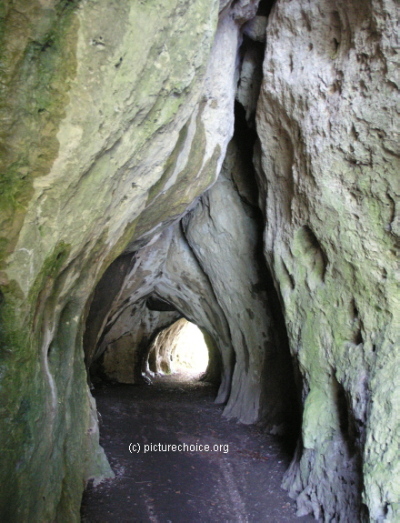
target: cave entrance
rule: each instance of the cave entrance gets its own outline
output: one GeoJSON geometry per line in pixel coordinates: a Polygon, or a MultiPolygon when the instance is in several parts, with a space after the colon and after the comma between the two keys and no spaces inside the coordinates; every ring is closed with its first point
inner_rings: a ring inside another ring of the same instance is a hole
{"type": "Polygon", "coordinates": [[[148,368],[151,373],[156,375],[173,374],[178,374],[187,379],[199,378],[206,372],[209,362],[209,351],[203,333],[196,325],[185,319],[181,318],[170,326],[159,333],[154,340],[150,348],[148,358],[148,368]]]}

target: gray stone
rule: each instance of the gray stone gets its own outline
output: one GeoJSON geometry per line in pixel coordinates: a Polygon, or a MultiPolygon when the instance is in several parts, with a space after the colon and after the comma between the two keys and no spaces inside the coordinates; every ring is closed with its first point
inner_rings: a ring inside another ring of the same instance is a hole
{"type": "MultiPolygon", "coordinates": [[[[398,521],[400,517],[399,284],[398,42],[396,1],[276,0],[269,17],[264,57],[265,16],[257,16],[258,1],[166,0],[159,2],[98,1],[62,2],[35,0],[1,6],[2,44],[2,171],[0,196],[1,440],[2,455],[0,512],[2,521],[78,521],[82,489],[87,479],[113,476],[100,445],[95,404],[89,390],[86,370],[115,381],[134,384],[152,375],[148,357],[154,336],[183,316],[205,331],[211,358],[207,378],[221,381],[216,401],[225,404],[224,415],[246,423],[263,422],[265,429],[279,434],[288,428],[299,404],[302,409],[302,435],[283,484],[298,503],[299,515],[309,512],[326,521],[398,521]],[[150,301],[163,300],[178,312],[148,308],[150,301]],[[238,103],[237,125],[244,127],[233,138],[235,96],[238,103]],[[253,181],[256,166],[258,190],[253,181]]],[[[157,355],[153,371],[168,370],[166,351],[157,355]]]]}
{"type": "Polygon", "coordinates": [[[397,90],[396,69],[398,40],[392,24],[398,16],[396,2],[351,2],[344,5],[338,0],[276,2],[269,19],[262,91],[258,105],[257,128],[261,144],[260,183],[265,220],[265,253],[283,304],[291,349],[302,372],[304,405],[302,433],[303,449],[287,475],[285,485],[298,501],[299,515],[311,510],[318,519],[348,521],[358,520],[362,503],[364,517],[377,521],[397,521],[400,517],[400,464],[398,451],[400,434],[399,382],[393,375],[399,367],[398,282],[397,237],[392,229],[399,192],[399,161],[391,145],[397,134],[398,111],[393,93],[397,90]]]}

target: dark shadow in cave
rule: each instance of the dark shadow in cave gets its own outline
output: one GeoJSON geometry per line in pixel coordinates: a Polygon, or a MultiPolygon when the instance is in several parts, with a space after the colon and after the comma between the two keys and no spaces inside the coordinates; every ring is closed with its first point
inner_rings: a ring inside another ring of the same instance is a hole
{"type": "Polygon", "coordinates": [[[162,379],[156,379],[152,387],[102,383],[94,392],[101,418],[101,441],[116,477],[97,486],[90,484],[84,493],[82,507],[82,523],[103,523],[141,521],[169,521],[178,523],[211,521],[217,523],[229,521],[251,521],[280,522],[315,521],[309,516],[297,518],[295,504],[280,487],[281,478],[291,458],[281,450],[279,441],[263,432],[259,427],[242,425],[222,418],[222,407],[212,402],[217,389],[211,384],[203,382],[183,382],[173,376],[167,376],[162,379]]]}
{"type": "Polygon", "coordinates": [[[261,0],[258,7],[257,14],[259,16],[264,16],[268,17],[274,4],[276,0],[261,0]]]}
{"type": "MultiPolygon", "coordinates": [[[[272,319],[276,335],[275,348],[272,352],[271,357],[277,360],[279,369],[287,378],[284,383],[275,384],[285,399],[285,419],[281,421],[285,427],[284,434],[281,434],[281,442],[287,453],[293,456],[297,445],[301,445],[301,434],[302,404],[301,400],[302,382],[300,371],[297,364],[291,356],[289,343],[283,311],[283,303],[280,298],[264,255],[263,237],[264,219],[259,206],[254,204],[258,201],[258,189],[253,161],[254,152],[257,140],[255,125],[247,123],[245,111],[241,103],[235,102],[235,128],[234,139],[240,151],[240,156],[248,167],[248,185],[247,196],[245,202],[251,209],[252,216],[258,227],[258,242],[253,254],[259,268],[259,278],[267,295],[272,319]]],[[[265,397],[265,402],[271,401],[268,388],[264,391],[265,397]]],[[[271,358],[267,358],[264,364],[265,368],[271,365],[271,358]]],[[[264,420],[260,419],[261,426],[264,420]]]]}

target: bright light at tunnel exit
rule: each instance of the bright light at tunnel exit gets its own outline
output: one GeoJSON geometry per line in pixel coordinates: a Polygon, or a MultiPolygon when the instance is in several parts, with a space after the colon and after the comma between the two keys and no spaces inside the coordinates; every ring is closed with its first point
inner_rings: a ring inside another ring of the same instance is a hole
{"type": "Polygon", "coordinates": [[[207,369],[208,361],[208,350],[201,330],[194,324],[187,321],[178,336],[175,349],[172,356],[171,367],[172,372],[179,372],[202,373],[207,369]]]}

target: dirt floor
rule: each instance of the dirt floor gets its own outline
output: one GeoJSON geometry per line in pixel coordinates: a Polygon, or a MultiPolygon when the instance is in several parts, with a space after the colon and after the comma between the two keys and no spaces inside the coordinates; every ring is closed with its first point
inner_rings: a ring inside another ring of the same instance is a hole
{"type": "Polygon", "coordinates": [[[288,459],[277,440],[253,426],[245,426],[221,417],[222,407],[214,404],[215,390],[212,385],[196,381],[184,382],[182,377],[171,376],[157,380],[152,386],[104,385],[93,391],[101,417],[101,441],[116,477],[97,486],[89,485],[83,497],[82,523],[149,522],[153,523],[292,522],[310,522],[315,520],[309,516],[298,518],[295,514],[295,504],[280,487],[282,476],[288,465],[288,459]],[[199,445],[209,445],[208,451],[199,445]]]}

